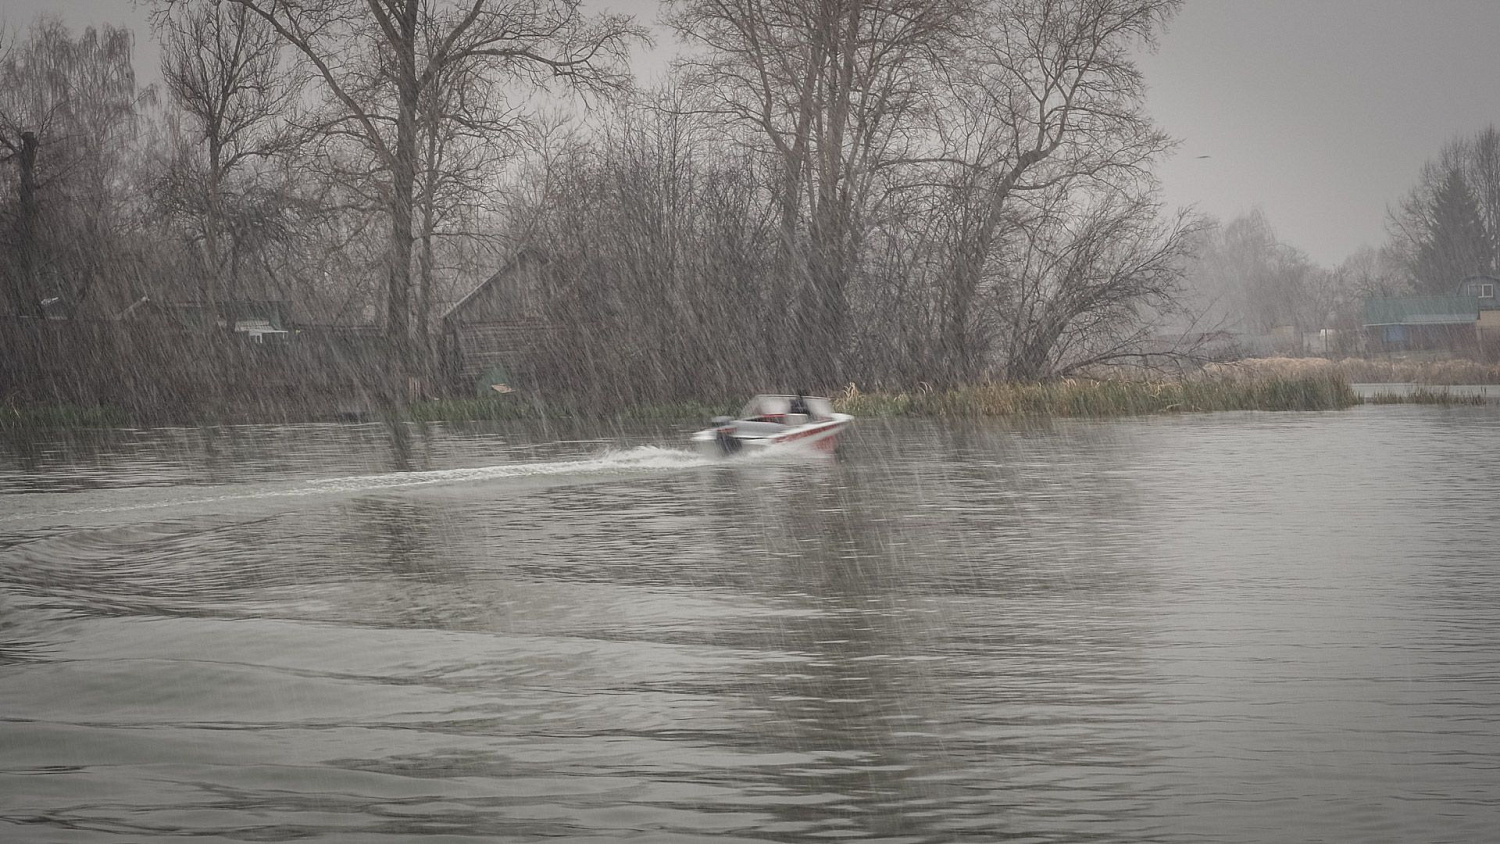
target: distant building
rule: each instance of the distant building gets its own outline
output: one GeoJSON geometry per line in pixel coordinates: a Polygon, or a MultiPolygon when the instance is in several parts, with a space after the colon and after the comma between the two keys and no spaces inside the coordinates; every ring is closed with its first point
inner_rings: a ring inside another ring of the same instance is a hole
{"type": "Polygon", "coordinates": [[[283,339],[288,336],[290,304],[281,300],[229,300],[220,302],[215,316],[205,302],[165,302],[149,296],[142,296],[118,312],[114,318],[120,322],[153,323],[165,330],[180,330],[194,332],[207,332],[217,329],[228,329],[258,343],[283,339]]]}
{"type": "Polygon", "coordinates": [[[1380,352],[1432,351],[1481,358],[1500,359],[1500,278],[1482,274],[1467,277],[1455,286],[1455,296],[1372,298],[1366,301],[1364,326],[1370,350],[1380,352]]]}
{"type": "Polygon", "coordinates": [[[1496,298],[1500,291],[1500,279],[1487,275],[1475,275],[1464,279],[1458,286],[1456,295],[1475,298],[1480,309],[1500,309],[1500,298],[1496,298]]]}
{"type": "Polygon", "coordinates": [[[1482,357],[1492,360],[1500,360],[1500,278],[1488,275],[1476,275],[1465,279],[1459,286],[1459,294],[1467,296],[1472,296],[1476,299],[1479,309],[1476,324],[1476,338],[1479,352],[1482,357]]]}
{"type": "Polygon", "coordinates": [[[459,393],[508,392],[531,371],[534,355],[544,338],[549,324],[545,316],[543,289],[545,260],[530,252],[521,252],[442,315],[439,342],[439,358],[448,388],[459,393]]]}
{"type": "Polygon", "coordinates": [[[1373,351],[1386,352],[1421,351],[1445,351],[1469,355],[1477,351],[1478,340],[1477,327],[1480,312],[1479,299],[1470,295],[1387,298],[1372,298],[1366,301],[1364,324],[1369,348],[1373,351]]]}

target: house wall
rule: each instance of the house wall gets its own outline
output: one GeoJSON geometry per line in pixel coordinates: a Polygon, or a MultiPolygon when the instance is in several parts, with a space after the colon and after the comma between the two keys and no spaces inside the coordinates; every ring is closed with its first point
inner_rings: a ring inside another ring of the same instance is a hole
{"type": "Polygon", "coordinates": [[[455,395],[473,395],[481,388],[480,377],[497,368],[504,370],[513,381],[530,382],[536,353],[547,336],[548,323],[543,316],[544,262],[522,255],[500,270],[443,316],[439,353],[447,388],[455,395]]]}
{"type": "Polygon", "coordinates": [[[1430,325],[1400,325],[1368,326],[1367,331],[1368,348],[1372,351],[1382,353],[1410,351],[1446,351],[1458,354],[1472,354],[1477,353],[1479,336],[1474,324],[1430,325]]]}
{"type": "Polygon", "coordinates": [[[1500,303],[1500,279],[1488,277],[1477,277],[1464,280],[1459,286],[1457,295],[1478,298],[1481,307],[1493,307],[1500,303]]]}
{"type": "Polygon", "coordinates": [[[1481,310],[1476,324],[1477,338],[1480,354],[1487,360],[1500,360],[1500,308],[1481,310]]]}
{"type": "Polygon", "coordinates": [[[480,377],[498,367],[510,375],[513,380],[529,380],[532,360],[545,329],[545,321],[533,318],[521,318],[504,321],[470,324],[453,324],[445,328],[439,345],[449,389],[460,395],[473,395],[478,388],[480,377]]]}

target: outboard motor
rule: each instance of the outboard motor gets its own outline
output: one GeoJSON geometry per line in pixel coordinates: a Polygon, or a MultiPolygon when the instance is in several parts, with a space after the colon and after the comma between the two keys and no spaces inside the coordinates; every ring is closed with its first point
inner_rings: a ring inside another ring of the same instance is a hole
{"type": "Polygon", "coordinates": [[[737,453],[743,446],[742,442],[734,435],[734,421],[731,417],[721,416],[712,418],[711,423],[715,428],[715,438],[720,448],[726,455],[737,453]]]}

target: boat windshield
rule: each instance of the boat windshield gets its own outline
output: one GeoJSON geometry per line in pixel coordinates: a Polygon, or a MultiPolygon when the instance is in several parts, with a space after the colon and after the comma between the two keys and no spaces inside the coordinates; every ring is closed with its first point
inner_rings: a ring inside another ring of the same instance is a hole
{"type": "Polygon", "coordinates": [[[790,412],[790,398],[783,396],[768,396],[762,395],[754,398],[745,406],[740,415],[741,419],[749,419],[783,417],[790,412]]]}
{"type": "MultiPolygon", "coordinates": [[[[760,395],[752,399],[743,409],[739,418],[750,420],[759,420],[783,422],[792,413],[793,397],[778,395],[760,395]]],[[[804,402],[810,419],[820,421],[832,418],[833,409],[828,399],[820,397],[804,396],[804,402]]]]}
{"type": "Polygon", "coordinates": [[[831,419],[833,411],[831,403],[828,399],[819,397],[806,397],[806,403],[811,416],[815,420],[824,420],[831,419]]]}

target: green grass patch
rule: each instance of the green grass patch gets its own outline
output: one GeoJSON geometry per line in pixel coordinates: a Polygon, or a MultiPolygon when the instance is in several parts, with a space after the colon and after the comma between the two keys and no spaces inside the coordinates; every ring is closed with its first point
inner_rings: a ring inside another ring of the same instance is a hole
{"type": "Polygon", "coordinates": [[[943,390],[863,393],[851,388],[835,399],[835,408],[859,416],[998,417],[1052,416],[1067,417],[1102,417],[1158,413],[1251,410],[1279,411],[1344,409],[1359,403],[1359,398],[1342,377],[1306,376],[1169,381],[1075,380],[1035,383],[995,382],[943,390]]]}

